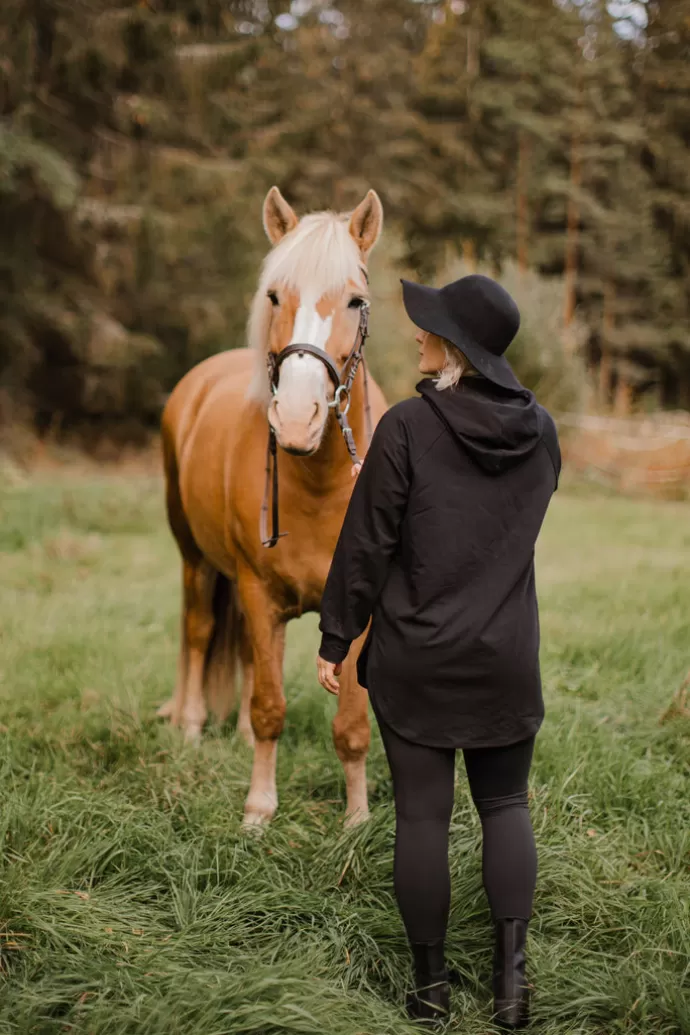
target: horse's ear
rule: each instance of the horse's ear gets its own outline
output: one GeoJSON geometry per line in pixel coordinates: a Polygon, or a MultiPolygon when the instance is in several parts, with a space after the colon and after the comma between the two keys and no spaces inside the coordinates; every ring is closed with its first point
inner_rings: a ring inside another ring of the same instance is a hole
{"type": "Polygon", "coordinates": [[[275,245],[298,224],[299,220],[295,212],[282,195],[278,187],[274,185],[269,191],[265,199],[263,209],[263,223],[265,231],[271,243],[275,245]]]}
{"type": "Polygon", "coordinates": [[[349,222],[349,232],[357,244],[364,259],[377,243],[383,225],[383,208],[378,194],[373,190],[369,190],[365,198],[352,213],[349,222]]]}

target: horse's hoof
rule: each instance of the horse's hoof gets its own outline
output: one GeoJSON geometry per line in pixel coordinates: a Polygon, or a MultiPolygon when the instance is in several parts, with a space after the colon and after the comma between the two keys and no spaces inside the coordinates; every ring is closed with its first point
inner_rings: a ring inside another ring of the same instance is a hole
{"type": "Polygon", "coordinates": [[[358,809],[350,813],[346,813],[344,824],[345,829],[352,829],[366,823],[370,818],[370,813],[368,809],[364,810],[358,809]]]}
{"type": "Polygon", "coordinates": [[[201,724],[195,723],[185,725],[184,736],[185,745],[186,744],[197,747],[201,744],[201,724]]]}
{"type": "Polygon", "coordinates": [[[156,714],[157,718],[172,718],[174,711],[174,699],[171,698],[157,709],[156,714]]]}
{"type": "Polygon", "coordinates": [[[275,814],[278,804],[277,795],[266,792],[250,792],[245,802],[243,824],[244,828],[254,828],[268,825],[275,814]]]}
{"type": "Polygon", "coordinates": [[[260,833],[269,825],[272,816],[266,814],[253,811],[245,811],[242,824],[242,830],[256,834],[260,833]]]}
{"type": "Polygon", "coordinates": [[[251,725],[246,726],[238,726],[237,732],[251,750],[255,747],[256,739],[251,725]]]}

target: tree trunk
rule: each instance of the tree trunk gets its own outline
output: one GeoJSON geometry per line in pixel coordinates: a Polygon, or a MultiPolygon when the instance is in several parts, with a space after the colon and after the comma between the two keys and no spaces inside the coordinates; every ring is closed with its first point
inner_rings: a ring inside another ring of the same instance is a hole
{"type": "Polygon", "coordinates": [[[602,323],[602,351],[599,368],[598,391],[598,404],[600,409],[605,411],[609,408],[611,395],[611,355],[610,348],[611,332],[613,328],[613,306],[614,288],[611,282],[607,281],[604,287],[602,323]]]}
{"type": "Polygon", "coordinates": [[[619,373],[617,381],[614,405],[614,411],[616,416],[621,417],[626,417],[630,415],[632,402],[632,388],[630,383],[625,376],[619,373]]]}
{"type": "Polygon", "coordinates": [[[579,230],[579,210],[575,194],[581,183],[582,173],[579,132],[575,129],[572,136],[570,170],[570,184],[571,190],[568,197],[565,260],[565,283],[564,324],[566,329],[571,325],[574,316],[576,299],[577,261],[579,230]]]}
{"type": "Polygon", "coordinates": [[[479,71],[479,34],[477,25],[472,24],[468,26],[467,33],[466,69],[468,82],[468,89],[472,81],[477,78],[479,71]]]}
{"type": "Polygon", "coordinates": [[[527,173],[530,142],[525,131],[520,129],[518,148],[518,159],[516,197],[516,246],[518,269],[521,275],[527,271],[528,265],[528,250],[529,218],[527,194],[527,173]]]}
{"type": "Polygon", "coordinates": [[[469,238],[462,241],[463,258],[465,263],[471,273],[475,273],[477,270],[477,263],[475,242],[469,238]]]}
{"type": "Polygon", "coordinates": [[[35,0],[29,9],[34,30],[35,78],[43,87],[48,87],[52,76],[53,49],[55,34],[56,13],[52,6],[45,3],[41,0],[35,0]]]}
{"type": "Polygon", "coordinates": [[[602,411],[606,411],[609,407],[611,394],[611,356],[607,346],[604,345],[600,362],[598,374],[598,403],[599,407],[602,411]]]}

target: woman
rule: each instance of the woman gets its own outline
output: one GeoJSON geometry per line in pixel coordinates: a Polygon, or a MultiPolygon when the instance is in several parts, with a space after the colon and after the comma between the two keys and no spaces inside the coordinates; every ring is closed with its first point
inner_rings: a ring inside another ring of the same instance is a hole
{"type": "Polygon", "coordinates": [[[544,716],[539,667],[539,629],[534,573],[534,546],[561,467],[554,421],[518,381],[503,354],[519,328],[519,311],[506,290],[489,278],[473,274],[438,290],[403,280],[404,305],[419,330],[420,372],[438,376],[418,383],[419,396],[393,406],[379,423],[356,484],[337,545],[322,602],[319,680],[326,689],[337,694],[340,666],[354,641],[373,620],[358,665],[359,682],[368,689],[392,774],[396,811],[394,888],[413,954],[416,987],[407,999],[408,1014],[426,1024],[442,1023],[449,1013],[449,987],[444,951],[450,896],[448,837],[454,793],[454,752],[462,748],[473,801],[481,819],[483,838],[483,879],[495,927],[494,1007],[497,1024],[510,1031],[525,1027],[529,1018],[524,949],[537,875],[536,849],[527,803],[527,784],[535,737],[544,716]]]}

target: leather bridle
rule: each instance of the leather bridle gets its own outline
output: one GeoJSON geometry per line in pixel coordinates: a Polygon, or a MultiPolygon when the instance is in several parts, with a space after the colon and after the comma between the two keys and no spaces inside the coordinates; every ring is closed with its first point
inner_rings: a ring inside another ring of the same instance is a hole
{"type": "MultiPolygon", "coordinates": [[[[361,465],[352,430],[347,419],[352,387],[358,368],[362,363],[364,378],[365,412],[368,443],[371,439],[372,427],[368,388],[368,376],[363,351],[368,334],[369,302],[363,301],[359,309],[359,325],[353,346],[340,371],[327,351],[310,344],[292,343],[278,353],[268,352],[267,359],[269,382],[273,395],[277,394],[281,366],[289,356],[307,354],[315,357],[323,363],[334,388],[334,397],[327,406],[334,411],[353,465],[361,465]]],[[[272,548],[287,532],[279,532],[279,505],[277,443],[274,429],[269,421],[265,487],[260,516],[260,536],[263,547],[272,548]],[[272,534],[268,536],[267,521],[272,486],[272,534]]]]}

